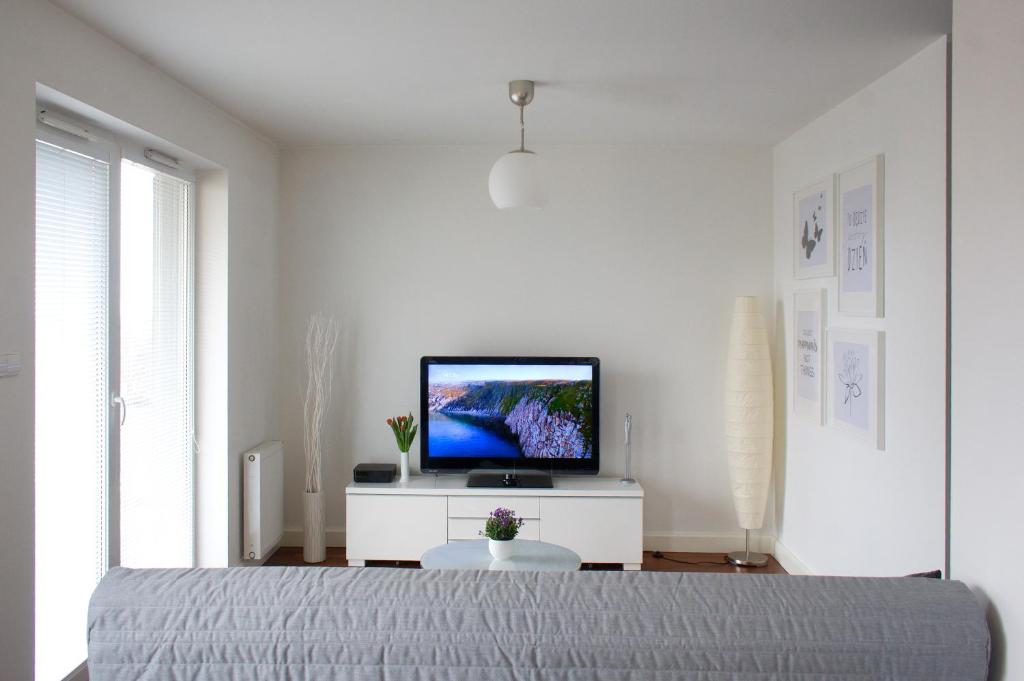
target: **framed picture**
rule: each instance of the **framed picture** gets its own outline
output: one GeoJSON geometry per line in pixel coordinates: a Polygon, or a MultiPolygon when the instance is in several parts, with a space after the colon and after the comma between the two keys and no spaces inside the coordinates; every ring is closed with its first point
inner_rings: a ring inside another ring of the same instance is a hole
{"type": "Polygon", "coordinates": [[[831,177],[795,193],[793,209],[794,219],[794,277],[800,279],[835,276],[834,252],[834,178],[831,177]]]}
{"type": "Polygon", "coordinates": [[[884,187],[883,156],[879,156],[839,174],[838,182],[839,210],[838,244],[839,268],[838,310],[842,315],[873,317],[883,317],[884,235],[884,187]]]}
{"type": "Polygon", "coordinates": [[[830,329],[828,335],[827,363],[829,384],[828,409],[830,425],[879,450],[884,450],[884,333],[879,331],[838,329],[830,329]]]}
{"type": "Polygon", "coordinates": [[[794,324],[793,347],[794,359],[793,396],[795,413],[810,419],[818,425],[823,424],[825,415],[823,394],[824,386],[825,365],[823,359],[825,355],[824,318],[827,309],[825,289],[812,289],[794,292],[793,320],[794,324]]]}

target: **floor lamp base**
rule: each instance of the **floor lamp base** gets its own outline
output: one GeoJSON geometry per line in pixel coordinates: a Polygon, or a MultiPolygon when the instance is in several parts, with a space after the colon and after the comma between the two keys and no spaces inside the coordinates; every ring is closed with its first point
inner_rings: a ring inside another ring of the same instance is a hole
{"type": "Polygon", "coordinates": [[[768,556],[764,553],[744,551],[735,551],[727,554],[726,558],[729,563],[735,566],[744,567],[765,567],[768,562],[768,556]]]}
{"type": "Polygon", "coordinates": [[[745,539],[745,549],[742,551],[731,552],[726,555],[726,559],[731,565],[742,567],[755,567],[759,568],[767,565],[769,557],[765,554],[756,552],[750,550],[750,535],[749,530],[745,529],[744,533],[745,539]]]}

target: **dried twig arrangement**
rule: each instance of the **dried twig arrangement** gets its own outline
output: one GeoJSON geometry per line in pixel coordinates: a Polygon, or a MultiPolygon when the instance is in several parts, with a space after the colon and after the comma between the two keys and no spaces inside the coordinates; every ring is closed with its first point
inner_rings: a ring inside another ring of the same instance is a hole
{"type": "Polygon", "coordinates": [[[304,404],[304,444],[306,468],[305,492],[320,492],[322,483],[322,456],[321,441],[323,420],[331,399],[333,372],[333,356],[339,333],[339,326],[336,319],[319,314],[314,314],[308,318],[305,349],[307,376],[307,383],[304,404]]]}

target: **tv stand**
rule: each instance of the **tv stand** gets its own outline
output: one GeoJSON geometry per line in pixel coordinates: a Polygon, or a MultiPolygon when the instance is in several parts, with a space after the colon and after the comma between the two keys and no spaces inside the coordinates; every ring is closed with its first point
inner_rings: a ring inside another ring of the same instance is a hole
{"type": "MultiPolygon", "coordinates": [[[[526,521],[518,536],[524,539],[540,540],[566,547],[576,552],[584,563],[622,564],[625,570],[639,570],[642,562],[644,490],[639,483],[622,484],[618,477],[556,476],[550,488],[505,487],[469,488],[467,475],[426,476],[413,474],[408,483],[350,483],[346,489],[346,554],[349,566],[364,566],[367,560],[419,561],[424,552],[438,545],[460,540],[479,539],[489,514],[498,507],[509,508],[526,521]]],[[[494,471],[501,482],[506,471],[494,471]]],[[[518,471],[521,480],[524,472],[518,471]]]]}
{"type": "Polygon", "coordinates": [[[469,474],[466,488],[510,488],[549,489],[553,488],[552,478],[549,473],[540,471],[497,472],[474,471],[469,474]]]}

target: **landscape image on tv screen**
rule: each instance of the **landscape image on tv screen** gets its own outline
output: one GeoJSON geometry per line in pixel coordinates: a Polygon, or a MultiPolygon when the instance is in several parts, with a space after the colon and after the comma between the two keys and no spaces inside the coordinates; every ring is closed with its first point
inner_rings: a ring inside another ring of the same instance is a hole
{"type": "Polygon", "coordinates": [[[428,367],[428,444],[430,455],[437,457],[548,458],[591,458],[593,442],[593,368],[588,365],[435,365],[428,367]]]}

